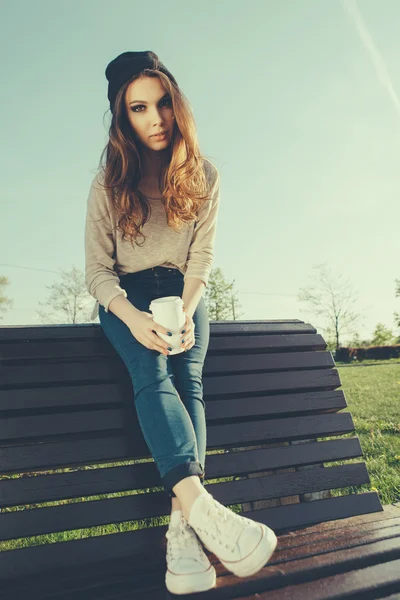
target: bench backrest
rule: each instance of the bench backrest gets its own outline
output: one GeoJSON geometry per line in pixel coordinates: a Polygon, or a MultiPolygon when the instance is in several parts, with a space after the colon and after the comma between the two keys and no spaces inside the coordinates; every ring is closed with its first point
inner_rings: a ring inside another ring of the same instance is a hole
{"type": "MultiPolygon", "coordinates": [[[[89,568],[99,563],[121,565],[133,555],[162,546],[166,525],[119,533],[127,522],[170,514],[170,502],[160,486],[160,477],[142,436],[134,408],[132,384],[125,366],[97,324],[55,326],[0,327],[1,377],[0,382],[0,542],[114,524],[118,533],[49,544],[34,542],[26,547],[0,552],[0,579],[39,574],[62,564],[64,568],[89,568]],[[102,497],[120,492],[127,494],[117,497],[102,497]],[[44,507],[31,507],[40,503],[52,503],[44,507]]],[[[332,497],[329,491],[370,482],[364,462],[324,467],[324,463],[362,457],[358,437],[337,437],[355,430],[350,413],[339,411],[347,406],[333,358],[323,339],[311,325],[298,320],[277,321],[227,321],[210,323],[210,342],[203,373],[207,426],[207,449],[206,480],[227,479],[208,486],[215,498],[226,505],[242,504],[242,511],[280,531],[333,519],[382,510],[377,494],[370,492],[332,497]]]]}

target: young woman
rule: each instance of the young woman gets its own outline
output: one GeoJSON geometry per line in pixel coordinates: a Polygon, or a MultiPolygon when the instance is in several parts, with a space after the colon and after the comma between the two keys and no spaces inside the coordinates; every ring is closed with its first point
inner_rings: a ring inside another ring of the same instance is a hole
{"type": "Polygon", "coordinates": [[[106,163],[92,180],[88,198],[85,234],[86,283],[89,293],[97,300],[92,318],[98,315],[105,334],[126,365],[133,383],[135,408],[144,438],[159,471],[162,483],[172,502],[171,518],[167,534],[167,559],[166,586],[171,593],[181,594],[207,590],[215,586],[216,574],[199,541],[218,557],[225,567],[240,577],[252,575],[262,568],[275,550],[277,540],[273,531],[262,524],[238,515],[215,500],[203,486],[206,448],[206,426],[202,379],[203,366],[209,342],[209,322],[203,295],[211,270],[219,204],[219,173],[216,167],[200,154],[193,116],[188,102],[173,76],[151,51],[123,53],[110,62],[105,70],[112,118],[106,150],[106,163]],[[171,295],[180,296],[183,301],[186,319],[182,332],[182,346],[185,352],[169,356],[169,346],[157,333],[168,335],[168,330],[155,322],[148,311],[151,300],[171,295]]]}

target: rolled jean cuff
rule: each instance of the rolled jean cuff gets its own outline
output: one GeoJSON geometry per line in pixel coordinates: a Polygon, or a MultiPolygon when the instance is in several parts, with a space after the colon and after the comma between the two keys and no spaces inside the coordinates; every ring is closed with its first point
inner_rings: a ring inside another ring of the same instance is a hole
{"type": "Polygon", "coordinates": [[[161,478],[164,488],[168,493],[169,497],[176,497],[172,489],[178,482],[187,477],[196,475],[201,477],[204,482],[204,470],[202,466],[199,461],[188,460],[184,463],[182,463],[173,468],[169,471],[161,478]]]}

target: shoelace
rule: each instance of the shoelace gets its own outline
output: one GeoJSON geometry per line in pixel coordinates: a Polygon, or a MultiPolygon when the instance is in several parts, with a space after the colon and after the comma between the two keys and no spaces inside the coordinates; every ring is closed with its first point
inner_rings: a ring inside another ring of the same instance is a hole
{"type": "Polygon", "coordinates": [[[210,535],[217,540],[220,545],[224,545],[232,553],[233,553],[240,535],[243,530],[243,524],[245,523],[245,519],[217,502],[213,499],[211,504],[207,511],[207,516],[212,517],[207,522],[207,527],[201,530],[205,532],[206,535],[210,535]],[[221,531],[220,526],[221,520],[224,524],[224,528],[221,531]],[[230,529],[227,529],[226,524],[228,521],[230,524],[230,529]]]}
{"type": "Polygon", "coordinates": [[[167,549],[168,557],[171,561],[180,556],[184,556],[186,558],[192,558],[201,562],[203,555],[203,549],[194,531],[192,531],[189,525],[182,518],[178,525],[167,530],[166,535],[168,542],[167,549]]]}

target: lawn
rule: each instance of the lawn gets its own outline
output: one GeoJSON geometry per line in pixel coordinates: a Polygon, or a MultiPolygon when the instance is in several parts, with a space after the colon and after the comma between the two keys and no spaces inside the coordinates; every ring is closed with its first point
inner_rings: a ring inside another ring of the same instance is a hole
{"type": "Polygon", "coordinates": [[[347,410],[351,412],[364,455],[365,460],[371,479],[371,484],[334,492],[334,495],[341,495],[350,491],[374,489],[378,491],[382,504],[387,504],[400,500],[400,358],[386,361],[364,361],[360,363],[347,365],[343,363],[336,364],[348,405],[347,410]]]}

